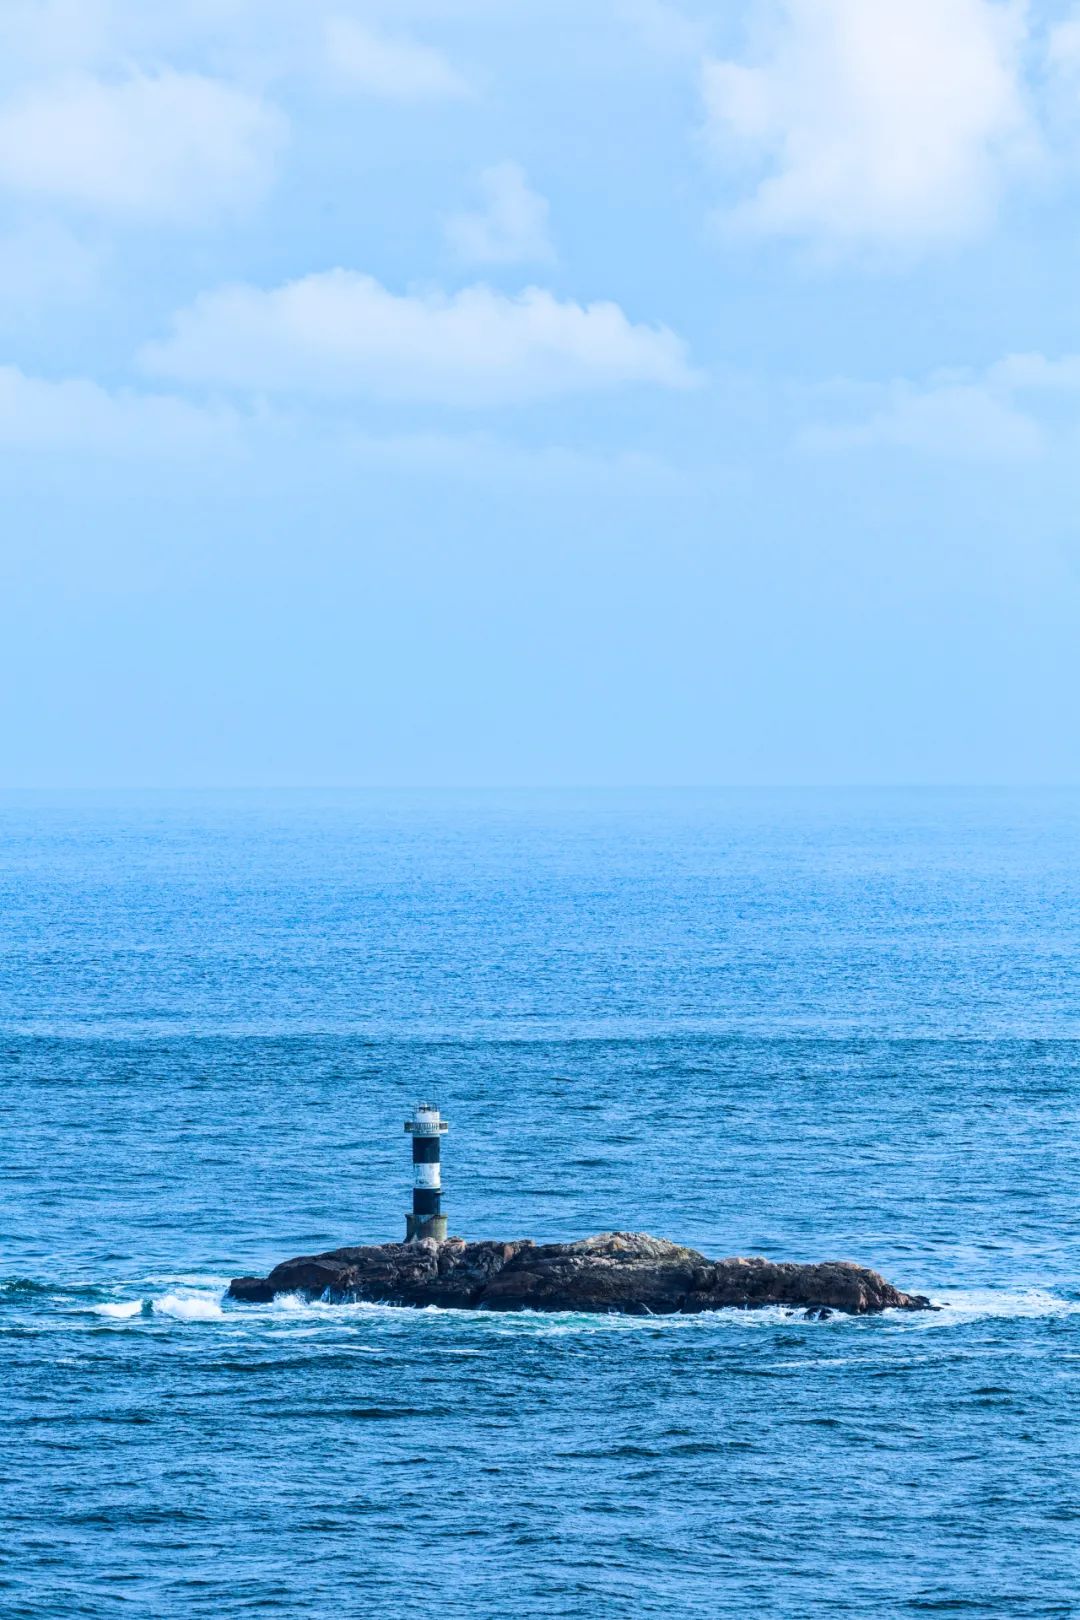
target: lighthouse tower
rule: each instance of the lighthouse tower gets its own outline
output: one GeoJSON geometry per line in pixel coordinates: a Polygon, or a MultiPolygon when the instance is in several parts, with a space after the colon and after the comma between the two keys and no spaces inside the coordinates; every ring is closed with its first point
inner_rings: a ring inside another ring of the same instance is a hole
{"type": "Polygon", "coordinates": [[[441,1119],[438,1109],[430,1103],[417,1103],[412,1119],[405,1121],[404,1131],[412,1136],[413,1184],[413,1211],[406,1215],[406,1242],[429,1237],[441,1242],[447,1237],[447,1219],[441,1212],[441,1165],[440,1160],[441,1138],[448,1130],[448,1123],[441,1119]]]}

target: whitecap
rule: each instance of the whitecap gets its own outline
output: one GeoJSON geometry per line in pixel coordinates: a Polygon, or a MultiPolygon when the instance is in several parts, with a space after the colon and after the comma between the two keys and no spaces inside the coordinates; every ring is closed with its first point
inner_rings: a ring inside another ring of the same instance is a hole
{"type": "Polygon", "coordinates": [[[1080,1300],[1067,1299],[1041,1288],[1032,1287],[1025,1289],[955,1289],[931,1298],[936,1308],[933,1313],[888,1313],[894,1320],[902,1315],[913,1325],[926,1328],[959,1325],[987,1319],[1013,1320],[1064,1317],[1080,1314],[1080,1300]]]}
{"type": "Polygon", "coordinates": [[[214,1321],[222,1319],[224,1314],[219,1297],[203,1295],[185,1295],[170,1293],[159,1300],[152,1301],[154,1316],[160,1315],[183,1321],[214,1321]]]}

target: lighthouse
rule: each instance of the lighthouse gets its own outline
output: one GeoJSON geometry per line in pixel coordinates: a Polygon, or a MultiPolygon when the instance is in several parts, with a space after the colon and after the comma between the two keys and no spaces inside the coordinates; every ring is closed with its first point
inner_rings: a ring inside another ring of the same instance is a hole
{"type": "Polygon", "coordinates": [[[412,1136],[413,1186],[412,1212],[406,1215],[406,1242],[429,1237],[441,1242],[447,1237],[447,1219],[441,1212],[441,1137],[448,1131],[448,1123],[440,1118],[439,1111],[433,1104],[422,1102],[417,1104],[412,1118],[405,1122],[404,1131],[412,1136]]]}

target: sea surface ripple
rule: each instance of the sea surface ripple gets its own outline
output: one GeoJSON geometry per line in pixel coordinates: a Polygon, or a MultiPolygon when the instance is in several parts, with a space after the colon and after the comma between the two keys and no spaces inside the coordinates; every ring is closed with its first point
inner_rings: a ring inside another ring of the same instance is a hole
{"type": "Polygon", "coordinates": [[[0,1342],[5,1387],[0,1445],[0,1612],[17,1616],[537,1616],[1080,1616],[1080,792],[681,793],[10,796],[0,802],[0,1342]],[[429,1094],[452,1122],[443,1160],[450,1228],[464,1235],[563,1239],[611,1228],[651,1230],[720,1254],[857,1259],[941,1303],[938,1313],[818,1322],[784,1310],[661,1319],[400,1310],[283,1298],[266,1307],[231,1306],[227,1278],[335,1244],[398,1238],[408,1198],[407,1111],[429,1094]]]}

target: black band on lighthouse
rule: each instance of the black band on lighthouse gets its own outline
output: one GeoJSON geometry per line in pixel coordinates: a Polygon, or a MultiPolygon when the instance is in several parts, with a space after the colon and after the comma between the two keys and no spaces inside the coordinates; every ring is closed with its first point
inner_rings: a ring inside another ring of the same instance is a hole
{"type": "Polygon", "coordinates": [[[441,1144],[438,1136],[414,1136],[412,1140],[412,1159],[414,1164],[425,1163],[438,1163],[440,1159],[441,1144]]]}
{"type": "Polygon", "coordinates": [[[413,1210],[415,1214],[424,1215],[436,1215],[440,1213],[441,1199],[440,1193],[437,1189],[419,1188],[413,1188],[413,1210]]]}

